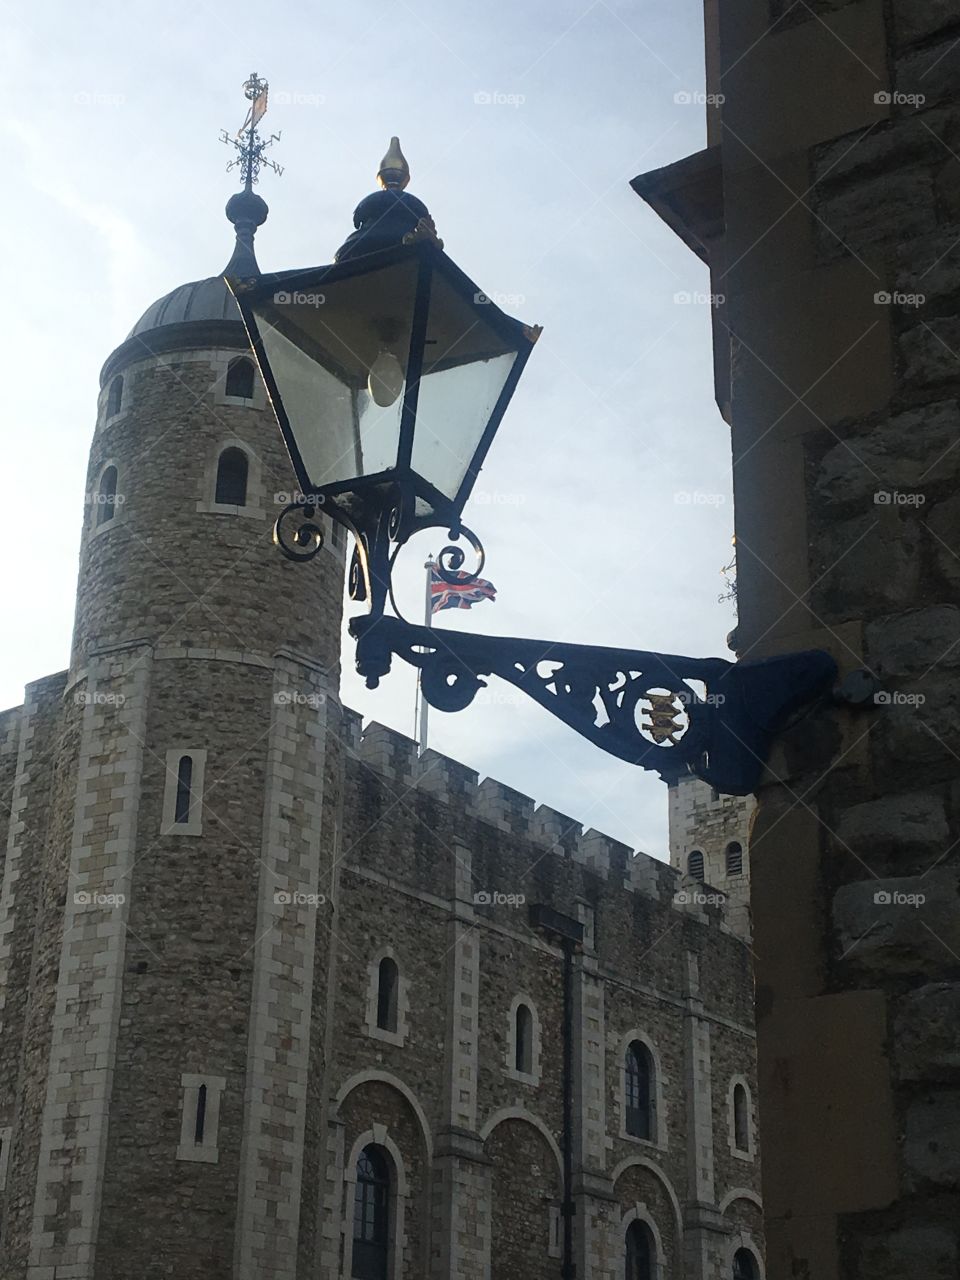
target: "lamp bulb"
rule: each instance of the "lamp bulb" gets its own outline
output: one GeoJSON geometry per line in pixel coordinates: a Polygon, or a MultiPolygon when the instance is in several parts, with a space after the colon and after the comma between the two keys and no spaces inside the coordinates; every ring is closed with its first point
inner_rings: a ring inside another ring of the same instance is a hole
{"type": "Polygon", "coordinates": [[[394,404],[402,392],[404,383],[404,370],[396,356],[386,351],[381,351],[370,369],[368,379],[368,390],[375,403],[385,408],[394,404]]]}

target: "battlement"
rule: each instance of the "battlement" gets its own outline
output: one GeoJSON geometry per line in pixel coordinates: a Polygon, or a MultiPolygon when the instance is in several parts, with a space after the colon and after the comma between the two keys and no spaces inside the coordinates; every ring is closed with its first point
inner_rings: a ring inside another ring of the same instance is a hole
{"type": "Polygon", "coordinates": [[[426,792],[453,810],[514,837],[540,845],[551,855],[577,863],[626,892],[638,894],[699,918],[704,923],[723,920],[723,894],[690,880],[669,864],[592,828],[584,831],[580,822],[490,777],[479,780],[478,773],[458,761],[429,748],[420,757],[416,741],[375,721],[362,727],[360,715],[344,707],[344,738],[352,757],[393,787],[426,792]]]}

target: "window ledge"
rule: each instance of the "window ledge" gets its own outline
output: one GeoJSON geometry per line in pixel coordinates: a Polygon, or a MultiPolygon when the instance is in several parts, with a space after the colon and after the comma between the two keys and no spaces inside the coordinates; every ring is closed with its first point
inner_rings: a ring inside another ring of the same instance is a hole
{"type": "Polygon", "coordinates": [[[379,1027],[367,1025],[366,1031],[369,1037],[399,1047],[403,1047],[406,1038],[404,1033],[388,1031],[379,1027]]]}
{"type": "Polygon", "coordinates": [[[186,823],[167,823],[162,826],[161,831],[161,835],[171,835],[197,837],[202,834],[202,823],[199,821],[193,821],[186,823]]]}
{"type": "Polygon", "coordinates": [[[540,1080],[538,1075],[531,1073],[520,1072],[514,1068],[506,1068],[504,1073],[507,1078],[513,1081],[526,1084],[535,1087],[539,1086],[540,1080]]]}
{"type": "Polygon", "coordinates": [[[620,1138],[633,1144],[659,1152],[666,1153],[668,1149],[667,1144],[655,1140],[642,1138],[638,1136],[621,1131],[620,1138]]]}
{"type": "Polygon", "coordinates": [[[218,1149],[200,1144],[180,1144],[177,1149],[177,1160],[193,1162],[218,1163],[219,1159],[218,1149]]]}
{"type": "Polygon", "coordinates": [[[204,513],[229,515],[262,521],[266,514],[259,506],[249,504],[242,506],[227,504],[220,504],[213,502],[197,501],[196,506],[197,512],[204,513]]]}

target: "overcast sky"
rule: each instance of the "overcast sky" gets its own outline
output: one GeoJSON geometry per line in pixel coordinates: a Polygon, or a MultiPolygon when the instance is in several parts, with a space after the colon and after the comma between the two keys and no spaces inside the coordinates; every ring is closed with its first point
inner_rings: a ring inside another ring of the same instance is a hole
{"type": "MultiPolygon", "coordinates": [[[[732,535],[728,433],[713,401],[707,270],[629,189],[629,178],[704,147],[702,1],[486,0],[361,0],[351,5],[172,2],[72,5],[58,1],[6,14],[4,222],[6,410],[2,520],[4,625],[0,631],[0,706],[20,703],[25,682],[64,668],[68,659],[86,467],[101,364],[152,301],[182,283],[220,272],[233,240],[222,206],[238,185],[217,132],[240,127],[246,110],[241,85],[253,69],[270,81],[269,127],[283,136],[272,152],[287,172],[263,175],[258,188],[272,209],[256,243],[266,271],[327,262],[351,228],[352,209],[369,190],[391,134],[398,134],[412,170],[411,191],[427,203],[450,255],[489,294],[511,295],[508,312],[545,327],[465,516],[485,542],[498,602],[440,616],[440,626],[578,642],[730,657],[723,640],[735,621],[731,605],[718,603],[732,535]]],[[[637,848],[666,857],[666,789],[659,779],[608,757],[508,687],[499,684],[458,715],[431,714],[431,746],[637,848]]],[[[344,700],[368,717],[413,733],[414,683],[410,669],[396,669],[375,694],[361,688],[345,648],[344,700]]],[[[415,619],[422,609],[422,561],[443,539],[427,536],[404,552],[400,604],[415,619]]]]}

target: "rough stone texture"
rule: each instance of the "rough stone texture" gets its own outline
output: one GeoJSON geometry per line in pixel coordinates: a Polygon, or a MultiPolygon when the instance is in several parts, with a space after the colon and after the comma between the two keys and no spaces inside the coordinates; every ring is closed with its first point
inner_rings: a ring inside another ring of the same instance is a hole
{"type": "Polygon", "coordinates": [[[948,1228],[934,1226],[909,1228],[890,1231],[875,1239],[869,1238],[863,1242],[857,1263],[860,1275],[876,1280],[954,1280],[957,1274],[958,1249],[956,1233],[948,1228]]]}
{"type": "Polygon", "coordinates": [[[840,961],[877,972],[930,974],[953,970],[960,950],[960,873],[955,869],[936,869],[923,876],[877,879],[841,886],[834,898],[833,913],[840,961]]]}
{"type": "Polygon", "coordinates": [[[943,852],[949,837],[949,831],[943,798],[935,794],[918,793],[884,798],[852,806],[843,812],[837,830],[838,838],[854,852],[867,860],[878,852],[895,851],[924,852],[935,858],[943,852]]]}
{"type": "Polygon", "coordinates": [[[960,986],[953,983],[931,983],[908,993],[898,1002],[893,1039],[898,1072],[901,1079],[919,1081],[960,1082],[960,986]]]}
{"type": "Polygon", "coordinates": [[[917,1184],[926,1182],[944,1185],[954,1190],[960,1180],[960,1101],[952,1091],[920,1096],[907,1110],[904,1137],[904,1157],[907,1170],[917,1184]]]}
{"type": "MultiPolygon", "coordinates": [[[[958,1241],[956,1050],[950,1027],[960,945],[960,704],[956,674],[960,532],[957,498],[960,361],[960,9],[944,0],[856,0],[848,4],[707,0],[708,90],[725,96],[709,116],[713,188],[723,202],[724,236],[711,239],[712,288],[727,298],[714,332],[717,399],[731,428],[738,556],[738,653],[755,658],[809,647],[830,649],[844,672],[863,667],[876,676],[883,696],[860,708],[811,707],[805,754],[778,749],[761,788],[753,843],[751,911],[757,944],[758,1042],[769,1276],[833,1280],[956,1275],[958,1241]],[[770,174],[789,182],[798,204],[786,211],[783,192],[771,194],[770,174]]],[[[698,210],[676,199],[666,170],[643,178],[651,205],[672,209],[689,244],[702,232],[698,210]]]]}
{"type": "Polygon", "coordinates": [[[946,28],[960,25],[955,4],[950,0],[894,0],[893,7],[895,33],[903,43],[917,42],[940,32],[946,28]]]}

